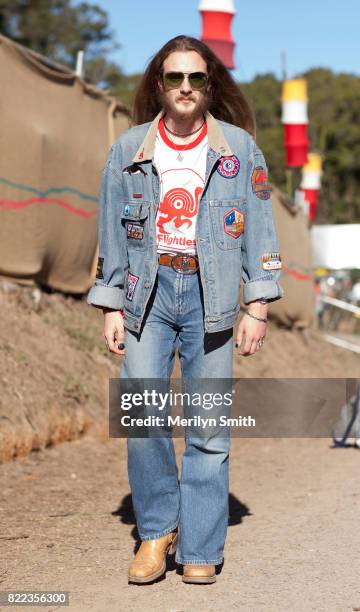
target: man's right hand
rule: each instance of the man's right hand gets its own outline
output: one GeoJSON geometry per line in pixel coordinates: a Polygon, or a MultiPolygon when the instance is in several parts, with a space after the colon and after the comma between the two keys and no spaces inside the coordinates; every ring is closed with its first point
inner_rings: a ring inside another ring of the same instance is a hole
{"type": "Polygon", "coordinates": [[[119,349],[118,346],[119,342],[125,342],[125,337],[123,317],[119,310],[112,310],[107,308],[103,308],[104,320],[104,325],[103,336],[105,340],[108,350],[119,355],[125,355],[125,349],[119,349]]]}

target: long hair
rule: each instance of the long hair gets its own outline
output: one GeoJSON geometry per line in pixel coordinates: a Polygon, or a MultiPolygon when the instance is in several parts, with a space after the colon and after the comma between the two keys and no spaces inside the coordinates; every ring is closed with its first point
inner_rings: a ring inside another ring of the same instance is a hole
{"type": "Polygon", "coordinates": [[[208,110],[216,118],[227,122],[244,129],[255,138],[256,128],[255,115],[246,97],[225,66],[207,45],[197,39],[188,36],[180,35],[167,42],[156,54],[151,60],[138,86],[133,107],[133,124],[137,125],[147,122],[152,121],[162,108],[161,99],[161,93],[158,85],[164,60],[172,53],[176,51],[195,51],[206,61],[209,78],[208,83],[208,110]]]}

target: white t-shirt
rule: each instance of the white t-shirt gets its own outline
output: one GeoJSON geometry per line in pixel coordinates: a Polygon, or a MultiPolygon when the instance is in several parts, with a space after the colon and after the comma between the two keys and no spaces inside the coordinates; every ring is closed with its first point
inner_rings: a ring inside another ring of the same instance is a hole
{"type": "Polygon", "coordinates": [[[155,145],[154,160],[160,179],[160,201],[156,218],[156,228],[157,250],[159,252],[196,254],[195,228],[198,212],[200,199],[205,185],[205,179],[208,141],[206,122],[195,140],[189,144],[185,145],[174,144],[169,138],[165,129],[163,119],[160,119],[155,145]]]}

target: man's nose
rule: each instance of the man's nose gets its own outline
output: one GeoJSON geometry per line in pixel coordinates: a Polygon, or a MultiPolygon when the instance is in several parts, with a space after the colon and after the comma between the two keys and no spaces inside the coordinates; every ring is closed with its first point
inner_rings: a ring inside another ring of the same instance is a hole
{"type": "Polygon", "coordinates": [[[184,78],[182,82],[180,87],[180,91],[183,93],[187,93],[192,91],[192,88],[189,79],[188,75],[184,75],[184,78]]]}

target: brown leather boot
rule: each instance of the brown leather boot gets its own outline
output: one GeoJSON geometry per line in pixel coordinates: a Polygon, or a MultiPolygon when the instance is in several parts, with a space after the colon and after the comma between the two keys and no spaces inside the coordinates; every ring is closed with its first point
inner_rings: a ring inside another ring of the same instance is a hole
{"type": "Polygon", "coordinates": [[[205,584],[214,583],[216,580],[215,569],[215,565],[206,565],[188,564],[183,565],[183,574],[182,581],[188,583],[201,584],[205,584]]]}
{"type": "Polygon", "coordinates": [[[136,555],[129,568],[128,577],[128,581],[132,583],[148,583],[153,581],[163,575],[166,569],[166,555],[175,553],[178,535],[176,530],[157,539],[143,541],[136,555]]]}

